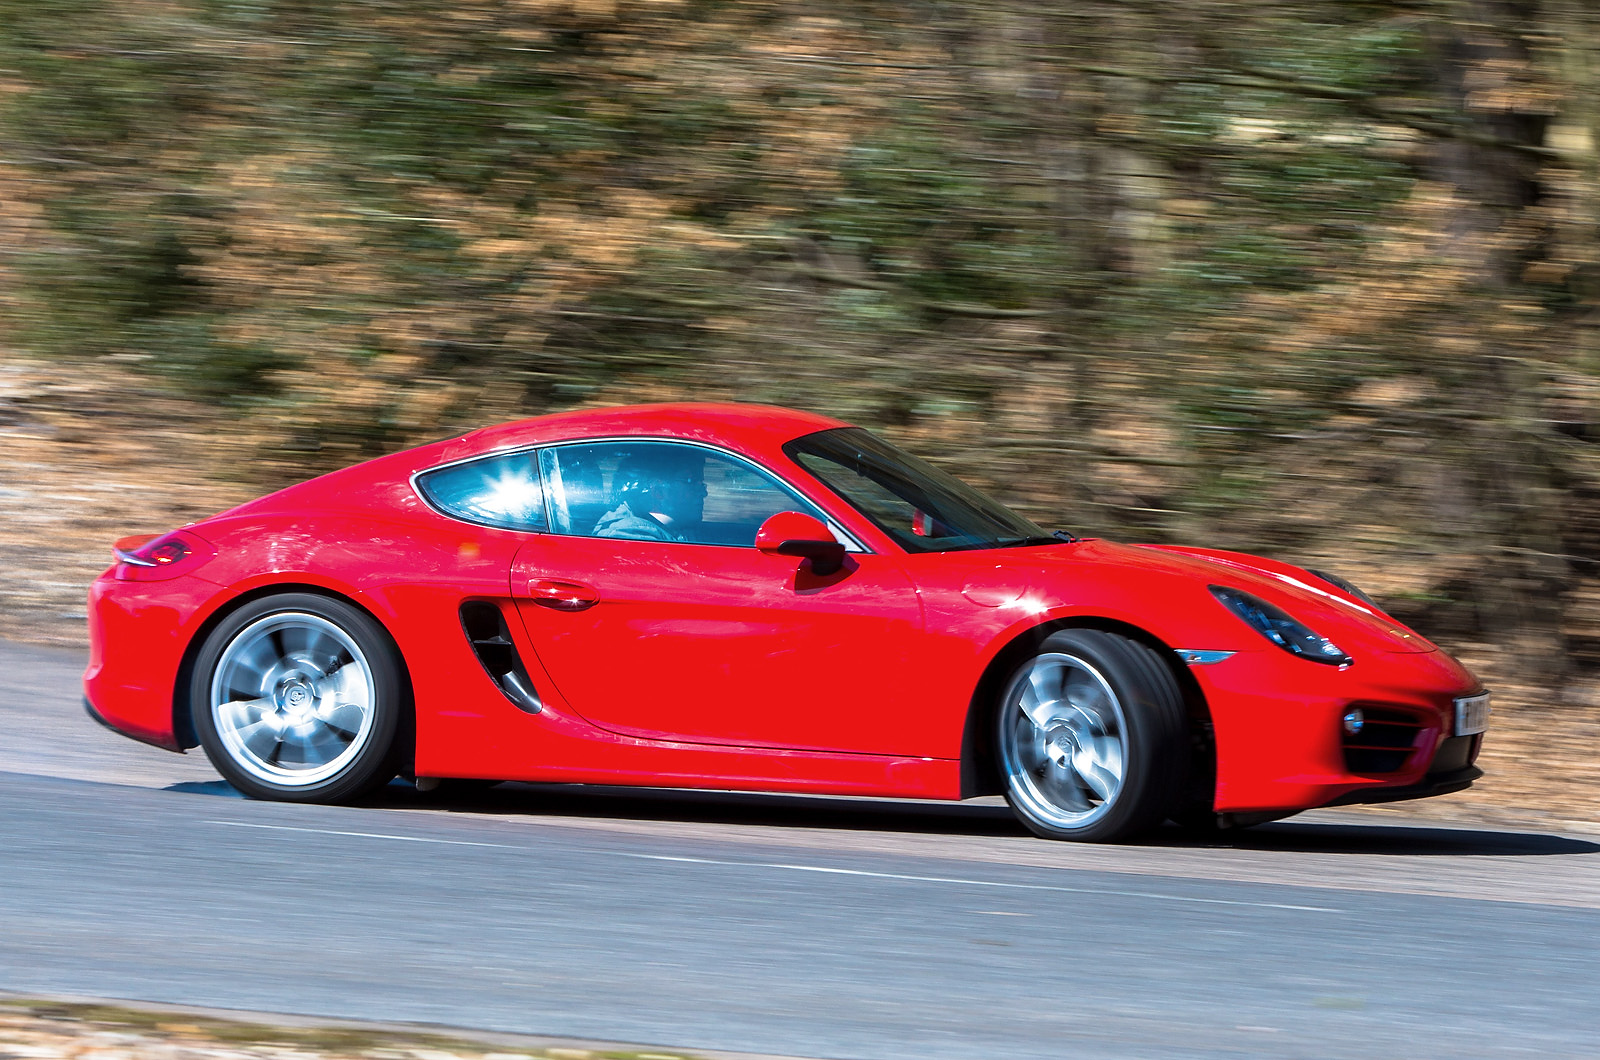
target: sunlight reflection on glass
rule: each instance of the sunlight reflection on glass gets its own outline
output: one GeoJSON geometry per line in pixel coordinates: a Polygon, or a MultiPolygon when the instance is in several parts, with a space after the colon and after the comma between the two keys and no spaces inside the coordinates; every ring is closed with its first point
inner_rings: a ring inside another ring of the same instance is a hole
{"type": "Polygon", "coordinates": [[[496,477],[484,475],[484,491],[473,506],[481,516],[491,519],[526,519],[535,507],[543,502],[539,484],[525,465],[521,470],[503,466],[496,477]]]}

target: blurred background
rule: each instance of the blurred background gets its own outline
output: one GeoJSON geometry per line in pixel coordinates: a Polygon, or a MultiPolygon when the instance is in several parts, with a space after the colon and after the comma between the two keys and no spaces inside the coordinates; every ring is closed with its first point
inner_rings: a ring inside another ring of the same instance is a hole
{"type": "Polygon", "coordinates": [[[983,0],[451,0],[0,0],[0,536],[12,558],[0,601],[5,636],[81,645],[83,592],[118,534],[161,530],[314,473],[487,423],[586,404],[687,399],[762,401],[823,411],[882,431],[1045,522],[1088,534],[1249,550],[1342,573],[1474,666],[1499,695],[1481,786],[1415,812],[1535,813],[1593,822],[1600,809],[1600,309],[1600,14],[1588,0],[983,0]]]}

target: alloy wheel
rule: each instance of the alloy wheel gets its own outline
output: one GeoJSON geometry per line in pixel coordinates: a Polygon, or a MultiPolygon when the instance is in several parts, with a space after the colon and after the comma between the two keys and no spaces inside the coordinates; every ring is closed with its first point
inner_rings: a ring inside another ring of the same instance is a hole
{"type": "Polygon", "coordinates": [[[376,715],[377,689],[370,663],[353,636],[338,625],[318,615],[294,611],[269,614],[244,627],[227,643],[211,675],[209,705],[216,733],[232,762],[251,776],[274,785],[296,787],[316,785],[340,773],[359,756],[372,735],[376,715]]]}
{"type": "Polygon", "coordinates": [[[1123,787],[1128,757],[1127,722],[1121,702],[1109,682],[1094,665],[1070,653],[1050,652],[1038,655],[1015,675],[1001,708],[1000,742],[1001,762],[1013,800],[1039,821],[1060,830],[1076,830],[1092,824],[1109,812],[1123,787]]]}

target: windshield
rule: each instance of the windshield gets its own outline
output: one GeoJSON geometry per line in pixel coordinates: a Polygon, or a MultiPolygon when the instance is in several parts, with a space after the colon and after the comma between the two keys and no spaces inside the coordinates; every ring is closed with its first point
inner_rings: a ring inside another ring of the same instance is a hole
{"type": "Polygon", "coordinates": [[[908,552],[930,552],[992,548],[1063,541],[948,474],[859,428],[840,428],[812,434],[785,444],[787,454],[868,518],[908,552]]]}

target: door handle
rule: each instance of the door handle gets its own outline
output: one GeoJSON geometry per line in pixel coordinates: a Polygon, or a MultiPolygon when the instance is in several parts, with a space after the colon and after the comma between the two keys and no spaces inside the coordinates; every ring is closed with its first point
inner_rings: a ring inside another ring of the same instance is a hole
{"type": "Polygon", "coordinates": [[[573,612],[584,610],[599,602],[600,594],[592,587],[575,582],[545,579],[533,579],[528,584],[529,595],[535,604],[556,610],[573,612]]]}

